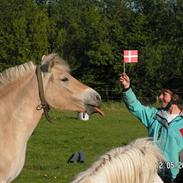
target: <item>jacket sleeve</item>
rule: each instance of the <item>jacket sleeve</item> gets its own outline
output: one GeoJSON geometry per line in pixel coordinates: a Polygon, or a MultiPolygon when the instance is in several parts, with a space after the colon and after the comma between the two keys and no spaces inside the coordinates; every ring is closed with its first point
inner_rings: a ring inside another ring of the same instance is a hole
{"type": "Polygon", "coordinates": [[[154,117],[157,111],[157,109],[153,107],[150,107],[142,105],[141,103],[136,97],[134,93],[130,87],[127,91],[123,92],[123,98],[126,105],[130,112],[135,116],[148,128],[151,126],[154,120],[154,117]]]}

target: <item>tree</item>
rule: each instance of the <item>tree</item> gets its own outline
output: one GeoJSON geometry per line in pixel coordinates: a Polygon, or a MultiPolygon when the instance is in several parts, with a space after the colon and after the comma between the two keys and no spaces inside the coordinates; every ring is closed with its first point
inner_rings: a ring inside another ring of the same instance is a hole
{"type": "Polygon", "coordinates": [[[48,46],[48,30],[49,24],[47,16],[44,11],[40,11],[36,5],[30,0],[25,1],[15,0],[5,1],[7,0],[2,0],[0,6],[0,32],[1,32],[0,36],[1,46],[0,55],[1,71],[8,67],[20,64],[27,61],[31,59],[40,60],[42,55],[47,52],[48,46]]]}
{"type": "Polygon", "coordinates": [[[144,98],[148,101],[154,101],[157,90],[161,87],[162,81],[175,74],[183,75],[183,62],[182,57],[183,51],[183,47],[182,43],[183,39],[182,33],[183,19],[183,0],[177,0],[99,0],[27,0],[26,2],[19,0],[2,0],[0,6],[0,41],[1,45],[0,54],[0,70],[15,65],[25,62],[31,58],[39,62],[42,55],[46,53],[55,52],[59,53],[71,66],[73,75],[90,85],[111,95],[110,90],[114,89],[117,94],[121,96],[121,88],[118,81],[119,76],[122,72],[123,68],[123,50],[130,49],[135,49],[139,50],[139,64],[129,64],[127,67],[127,72],[130,76],[139,96],[144,98]]]}

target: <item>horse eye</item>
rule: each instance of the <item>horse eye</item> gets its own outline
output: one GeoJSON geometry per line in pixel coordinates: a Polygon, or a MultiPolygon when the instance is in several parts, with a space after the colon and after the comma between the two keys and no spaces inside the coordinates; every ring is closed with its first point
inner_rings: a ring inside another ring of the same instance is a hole
{"type": "Polygon", "coordinates": [[[68,81],[68,79],[69,78],[65,77],[60,80],[64,82],[68,81]]]}

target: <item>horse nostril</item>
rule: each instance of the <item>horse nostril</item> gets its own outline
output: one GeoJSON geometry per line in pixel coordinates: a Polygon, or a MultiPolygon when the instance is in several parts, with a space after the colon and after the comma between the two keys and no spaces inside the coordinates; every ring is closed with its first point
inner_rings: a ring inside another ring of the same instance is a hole
{"type": "Polygon", "coordinates": [[[100,95],[96,95],[96,99],[97,101],[101,101],[101,99],[100,95]]]}

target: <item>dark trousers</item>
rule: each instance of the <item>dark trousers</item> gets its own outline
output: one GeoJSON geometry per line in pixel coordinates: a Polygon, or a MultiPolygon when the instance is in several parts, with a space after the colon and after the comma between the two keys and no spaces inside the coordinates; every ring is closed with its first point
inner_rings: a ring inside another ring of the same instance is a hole
{"type": "Polygon", "coordinates": [[[161,178],[164,183],[176,183],[174,181],[168,178],[161,178]]]}
{"type": "Polygon", "coordinates": [[[180,170],[173,182],[174,183],[183,183],[183,169],[180,169],[180,170]]]}

